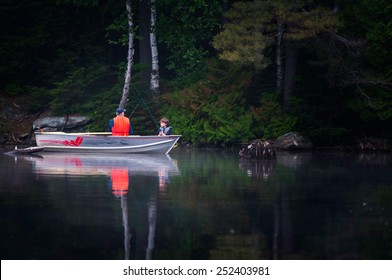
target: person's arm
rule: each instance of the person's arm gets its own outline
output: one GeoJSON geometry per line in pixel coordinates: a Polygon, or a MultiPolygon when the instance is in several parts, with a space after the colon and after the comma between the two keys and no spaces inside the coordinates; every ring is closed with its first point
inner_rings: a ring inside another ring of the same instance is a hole
{"type": "Polygon", "coordinates": [[[114,124],[114,120],[112,118],[109,122],[108,128],[108,132],[112,132],[112,128],[114,124]]]}
{"type": "Polygon", "coordinates": [[[133,129],[131,121],[130,124],[129,135],[132,135],[133,133],[133,129]]]}

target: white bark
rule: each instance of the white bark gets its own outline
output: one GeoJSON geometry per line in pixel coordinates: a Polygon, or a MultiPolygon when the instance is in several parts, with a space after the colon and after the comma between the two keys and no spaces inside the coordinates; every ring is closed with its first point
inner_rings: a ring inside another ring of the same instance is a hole
{"type": "Polygon", "coordinates": [[[156,36],[156,0],[151,0],[150,2],[151,14],[150,41],[152,60],[152,68],[150,82],[150,88],[152,92],[154,95],[158,95],[160,90],[159,85],[159,64],[157,43],[156,36]]]}
{"type": "Polygon", "coordinates": [[[133,60],[134,50],[133,43],[134,37],[133,30],[132,9],[131,4],[131,0],[126,0],[126,8],[128,20],[128,28],[129,36],[128,45],[127,66],[126,72],[125,75],[125,79],[122,97],[119,106],[120,107],[124,108],[128,99],[130,85],[131,83],[132,72],[133,60]]]}
{"type": "Polygon", "coordinates": [[[148,219],[149,223],[148,240],[148,245],[146,251],[146,259],[151,261],[152,257],[152,253],[154,248],[155,240],[155,233],[157,218],[157,201],[155,197],[152,197],[148,203],[148,219]]]}
{"type": "Polygon", "coordinates": [[[121,197],[121,202],[122,214],[124,230],[124,244],[125,256],[125,260],[129,260],[130,250],[130,242],[131,236],[129,232],[128,217],[128,207],[126,194],[121,197]]]}

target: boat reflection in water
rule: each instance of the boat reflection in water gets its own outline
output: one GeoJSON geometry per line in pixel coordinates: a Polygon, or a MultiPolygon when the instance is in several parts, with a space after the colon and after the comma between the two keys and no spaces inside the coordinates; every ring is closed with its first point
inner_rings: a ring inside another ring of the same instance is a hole
{"type": "MultiPolygon", "coordinates": [[[[103,175],[108,177],[111,186],[112,194],[121,201],[122,217],[122,222],[124,230],[124,248],[125,254],[124,258],[128,260],[130,255],[130,250],[131,236],[129,227],[128,208],[127,196],[129,188],[129,179],[131,175],[159,176],[159,191],[165,191],[169,176],[178,175],[179,172],[176,161],[172,159],[169,155],[150,155],[144,154],[120,155],[110,155],[80,154],[46,153],[38,156],[21,157],[24,160],[28,160],[32,162],[34,171],[37,175],[46,176],[66,175],[75,176],[88,176],[103,175]]],[[[148,242],[146,250],[146,259],[151,259],[154,247],[155,231],[157,216],[157,199],[155,195],[152,195],[147,203],[148,213],[148,242]]]]}
{"type": "Polygon", "coordinates": [[[112,170],[123,170],[125,169],[132,174],[147,175],[156,175],[163,172],[174,175],[180,173],[174,160],[168,155],[138,154],[125,155],[107,154],[89,154],[53,153],[45,153],[36,156],[24,157],[23,158],[33,162],[33,168],[35,173],[39,175],[79,175],[83,176],[94,175],[104,175],[111,176],[112,170]]]}

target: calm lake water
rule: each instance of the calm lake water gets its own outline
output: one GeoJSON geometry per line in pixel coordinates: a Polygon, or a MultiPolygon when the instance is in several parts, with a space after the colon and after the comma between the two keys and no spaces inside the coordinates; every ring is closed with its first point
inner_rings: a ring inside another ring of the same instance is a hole
{"type": "Polygon", "coordinates": [[[335,153],[278,153],[276,162],[241,162],[234,151],[185,151],[175,150],[168,156],[127,155],[123,156],[86,155],[49,153],[33,156],[11,156],[3,154],[4,147],[0,155],[0,233],[0,259],[76,260],[95,259],[115,260],[120,259],[184,259],[220,259],[392,259],[392,155],[341,154],[335,153]]]}

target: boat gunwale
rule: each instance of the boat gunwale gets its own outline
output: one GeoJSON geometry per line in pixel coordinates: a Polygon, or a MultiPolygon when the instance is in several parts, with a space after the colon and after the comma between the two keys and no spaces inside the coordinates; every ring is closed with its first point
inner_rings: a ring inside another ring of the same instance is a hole
{"type": "Polygon", "coordinates": [[[105,137],[116,138],[123,138],[127,139],[132,138],[139,138],[137,139],[144,138],[178,138],[182,136],[183,135],[167,135],[163,136],[153,135],[138,135],[118,136],[114,136],[109,132],[94,132],[96,133],[91,132],[75,133],[55,132],[35,132],[36,135],[40,135],[42,136],[47,135],[51,135],[56,136],[54,135],[65,136],[79,136],[97,138],[95,137],[100,137],[107,138],[105,137]]]}

